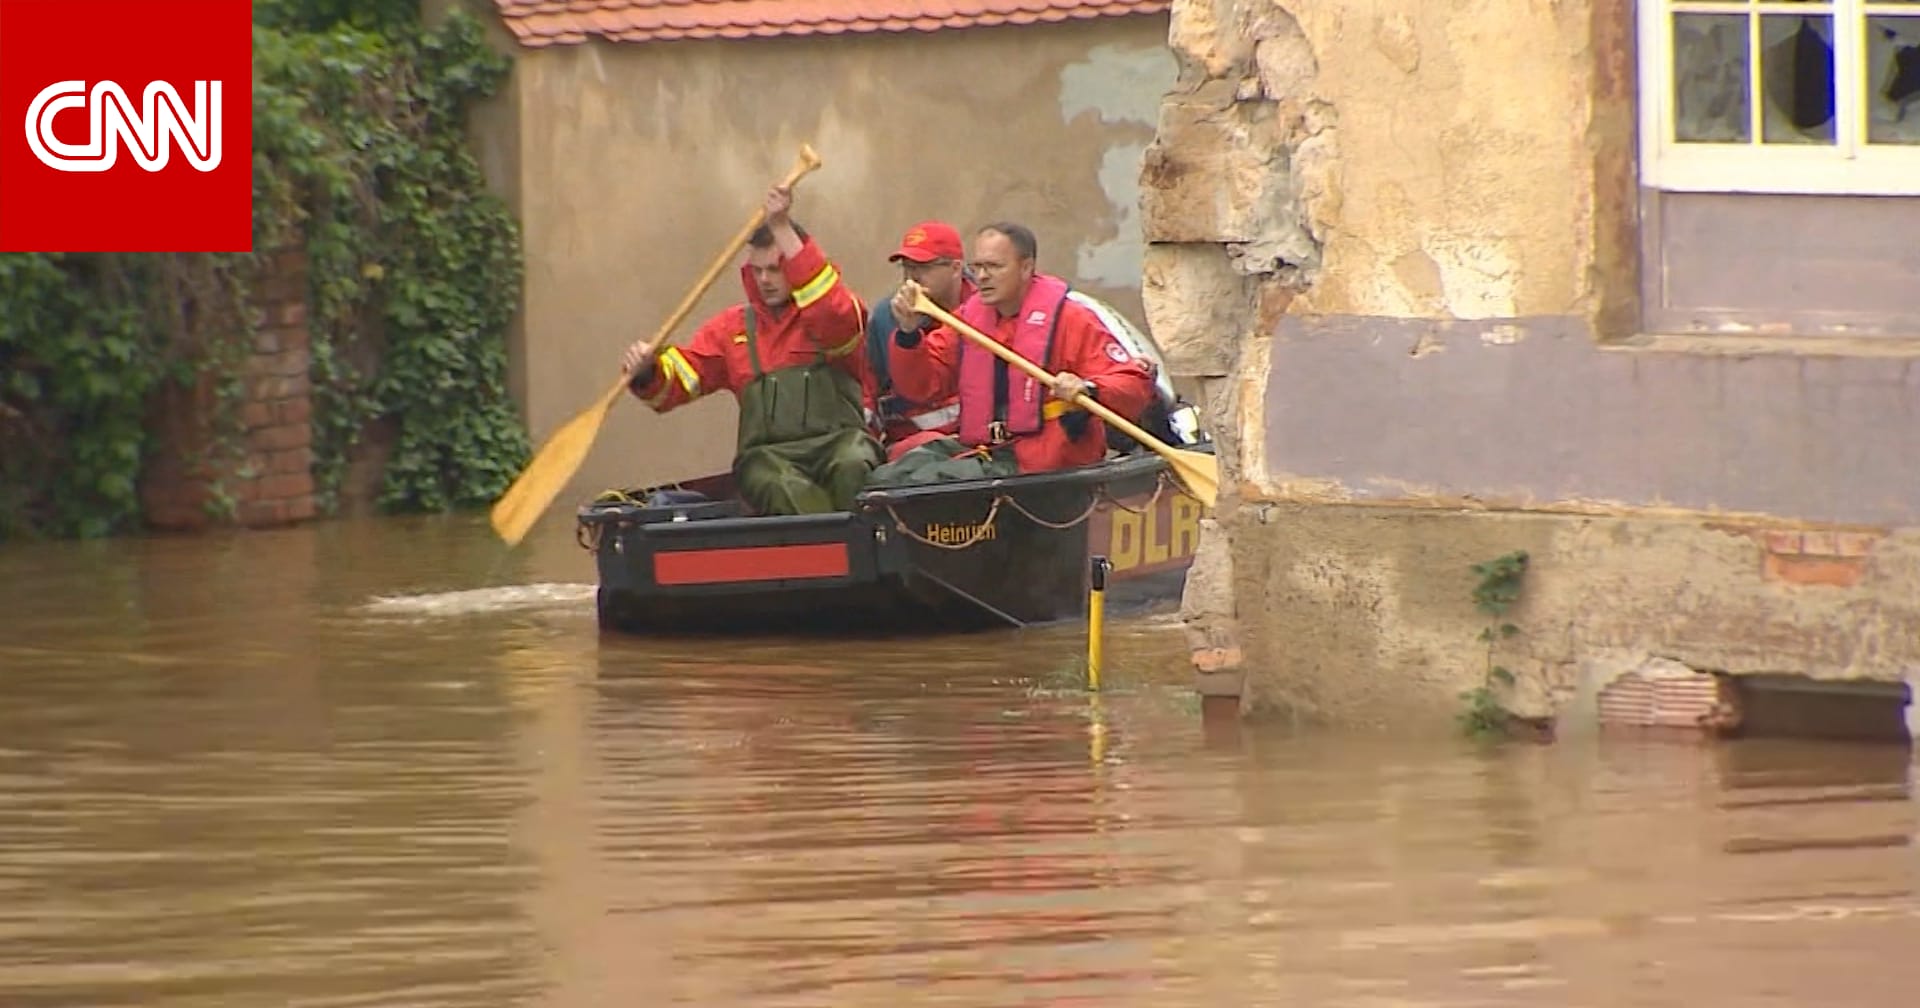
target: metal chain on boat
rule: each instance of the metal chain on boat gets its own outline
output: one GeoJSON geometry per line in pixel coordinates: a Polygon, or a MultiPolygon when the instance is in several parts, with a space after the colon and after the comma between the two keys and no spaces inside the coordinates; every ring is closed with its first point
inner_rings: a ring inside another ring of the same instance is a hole
{"type": "Polygon", "coordinates": [[[1016,501],[1010,498],[1004,498],[1016,511],[1034,523],[1043,527],[1058,530],[1072,528],[1090,519],[1102,503],[1103,492],[1098,495],[1093,495],[1088,508],[1078,516],[1063,523],[1050,522],[1037,516],[1016,501]]]}
{"type": "Polygon", "coordinates": [[[1155,490],[1147,502],[1139,508],[1130,507],[1108,494],[1104,486],[1101,491],[1102,495],[1118,509],[1134,514],[1143,514],[1154,507],[1164,491],[1172,481],[1170,476],[1166,472],[1162,472],[1157,475],[1155,490]]]}
{"type": "Polygon", "coordinates": [[[982,521],[974,525],[975,532],[963,541],[952,543],[937,542],[913,531],[897,514],[891,504],[885,505],[885,509],[897,530],[910,539],[931,547],[948,550],[964,550],[991,536],[1001,505],[1006,505],[1036,525],[1055,530],[1069,529],[1088,521],[1100,508],[1103,502],[1112,504],[1115,508],[1135,514],[1143,514],[1153,508],[1171,482],[1166,473],[1160,473],[1152,495],[1140,508],[1127,506],[1102,487],[1093,497],[1087,509],[1073,518],[1063,522],[1053,522],[1039,517],[1008,495],[997,494],[982,521]]]}
{"type": "MultiPolygon", "coordinates": [[[[975,531],[965,540],[952,543],[938,542],[913,531],[897,514],[890,503],[884,506],[898,532],[912,540],[934,548],[957,551],[967,549],[992,536],[1000,509],[1005,504],[1036,525],[1055,530],[1069,529],[1088,521],[1099,509],[1103,502],[1133,514],[1143,514],[1154,507],[1172,481],[1165,472],[1158,475],[1153,493],[1141,507],[1130,507],[1111,495],[1104,486],[1095,494],[1086,510],[1065,522],[1052,522],[1038,516],[1008,495],[997,493],[982,520],[974,525],[975,531]]],[[[604,533],[602,523],[582,523],[576,525],[576,543],[589,552],[597,552],[604,533]]],[[[642,503],[621,490],[608,490],[597,497],[595,503],[612,500],[635,505],[642,503]]]]}

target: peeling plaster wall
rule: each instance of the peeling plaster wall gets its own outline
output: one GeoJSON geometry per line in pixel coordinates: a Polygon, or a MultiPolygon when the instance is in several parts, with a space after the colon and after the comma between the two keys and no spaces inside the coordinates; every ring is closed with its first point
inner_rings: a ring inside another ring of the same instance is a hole
{"type": "MultiPolygon", "coordinates": [[[[1163,16],[1130,16],[1080,22],[911,34],[568,46],[522,53],[516,60],[518,183],[527,261],[519,381],[532,434],[541,439],[606,389],[625,345],[654,331],[790,164],[802,141],[814,144],[826,165],[802,184],[795,212],[868,301],[890,294],[900,275],[886,260],[907,226],[931,216],[949,220],[966,232],[999,218],[1025,222],[1039,235],[1041,265],[1139,319],[1139,163],[1161,97],[1176,74],[1163,16]]],[[[606,487],[687,478],[724,470],[731,462],[736,411],[730,396],[721,395],[660,418],[636,403],[620,402],[563,500],[580,500],[606,487]]],[[[677,334],[684,340],[702,319],[742,295],[731,263],[677,334]]]]}
{"type": "Polygon", "coordinates": [[[1494,658],[1520,676],[1520,688],[1508,701],[1518,714],[1537,717],[1566,711],[1635,659],[1660,655],[1693,668],[1733,674],[1795,673],[1827,680],[1866,678],[1898,683],[1920,665],[1920,532],[1908,530],[1863,544],[1859,582],[1850,590],[1765,579],[1766,535],[1684,519],[1591,517],[1514,513],[1421,512],[1349,506],[1262,503],[1240,507],[1234,532],[1235,578],[1257,705],[1302,720],[1380,727],[1449,718],[1458,708],[1457,691],[1480,682],[1487,654],[1475,635],[1488,623],[1473,607],[1471,565],[1520,548],[1532,556],[1520,603],[1506,616],[1521,632],[1499,646],[1494,658]]]}
{"type": "Polygon", "coordinates": [[[1202,570],[1184,608],[1197,656],[1241,657],[1244,707],[1357,724],[1451,713],[1458,691],[1478,683],[1468,565],[1520,547],[1534,551],[1532,620],[1553,628],[1551,646],[1529,637],[1517,703],[1551,714],[1566,697],[1568,677],[1593,655],[1657,654],[1720,671],[1902,681],[1920,661],[1920,573],[1913,540],[1920,516],[1920,363],[1902,348],[1825,345],[1661,345],[1637,336],[1639,278],[1632,0],[1410,4],[1393,0],[1177,0],[1170,35],[1182,74],[1167,96],[1142,168],[1145,311],[1176,372],[1200,383],[1227,483],[1202,570]],[[1872,535],[1885,552],[1806,555],[1756,546],[1771,528],[1784,536],[1872,535]]]}

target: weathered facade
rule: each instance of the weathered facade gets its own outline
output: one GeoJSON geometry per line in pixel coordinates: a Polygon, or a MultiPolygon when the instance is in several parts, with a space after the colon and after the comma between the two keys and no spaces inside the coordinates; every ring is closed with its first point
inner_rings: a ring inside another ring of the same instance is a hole
{"type": "Polygon", "coordinates": [[[1920,118],[1899,73],[1920,47],[1920,6],[1841,0],[1758,22],[1759,56],[1746,49],[1752,5],[1620,0],[1411,4],[1390,0],[1177,0],[1170,39],[1182,66],[1143,168],[1146,316],[1176,371],[1201,381],[1231,487],[1207,532],[1186,605],[1203,687],[1241,695],[1243,708],[1364,726],[1448,715],[1487,672],[1469,565],[1523,548],[1532,557],[1510,637],[1491,658],[1519,675],[1503,704],[1568,731],[1608,720],[1709,725],[1739,720],[1740,682],[1844,682],[1897,703],[1920,668],[1920,248],[1920,118]],[[1676,675],[1716,684],[1692,708],[1653,716],[1660,683],[1676,675]]]}
{"type": "MultiPolygon", "coordinates": [[[[516,53],[508,91],[477,123],[480,157],[523,223],[526,269],[523,309],[514,344],[515,391],[538,441],[614,382],[620,354],[631,341],[654,332],[809,142],[825,162],[798,190],[795,218],[814,232],[857,291],[870,300],[890,293],[900,276],[886,258],[910,224],[936,216],[967,230],[1001,218],[1023,221],[1039,234],[1041,264],[1139,319],[1139,167],[1163,95],[1176,77],[1164,0],[1002,0],[955,6],[909,0],[876,4],[692,2],[494,0],[502,42],[516,53]]],[[[726,468],[733,450],[735,411],[730,396],[718,396],[661,418],[632,401],[619,404],[563,501],[580,501],[605,488],[695,477],[726,468]]],[[[676,335],[684,340],[704,317],[741,296],[736,263],[731,262],[676,335]]]]}

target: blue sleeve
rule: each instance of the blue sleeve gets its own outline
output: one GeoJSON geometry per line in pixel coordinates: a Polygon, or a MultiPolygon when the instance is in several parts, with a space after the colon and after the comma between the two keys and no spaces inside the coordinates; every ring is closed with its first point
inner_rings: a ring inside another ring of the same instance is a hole
{"type": "Polygon", "coordinates": [[[895,326],[891,303],[892,293],[888,292],[886,296],[870,301],[871,308],[866,331],[869,362],[879,388],[883,393],[890,390],[891,386],[889,370],[888,349],[895,326]]]}

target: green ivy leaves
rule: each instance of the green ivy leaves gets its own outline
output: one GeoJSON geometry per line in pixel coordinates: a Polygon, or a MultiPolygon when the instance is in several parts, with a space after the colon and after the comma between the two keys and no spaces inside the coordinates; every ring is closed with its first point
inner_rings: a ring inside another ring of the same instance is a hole
{"type": "MultiPolygon", "coordinates": [[[[255,8],[253,115],[256,250],[303,246],[308,258],[316,475],[323,510],[334,510],[350,462],[372,424],[397,432],[378,500],[388,511],[439,510],[480,506],[499,496],[531,452],[525,430],[507,398],[505,333],[515,308],[521,268],[518,228],[503,205],[488,193],[465,134],[467,110],[502,86],[511,64],[487,46],[479,22],[458,10],[430,29],[420,21],[417,0],[256,0],[255,8]]],[[[203,369],[219,373],[222,410],[239,409],[239,371],[251,342],[246,308],[257,273],[251,256],[172,255],[0,255],[0,538],[18,535],[95,536],[131,529],[139,522],[137,476],[148,449],[150,399],[163,381],[193,382],[203,369]]]]}

